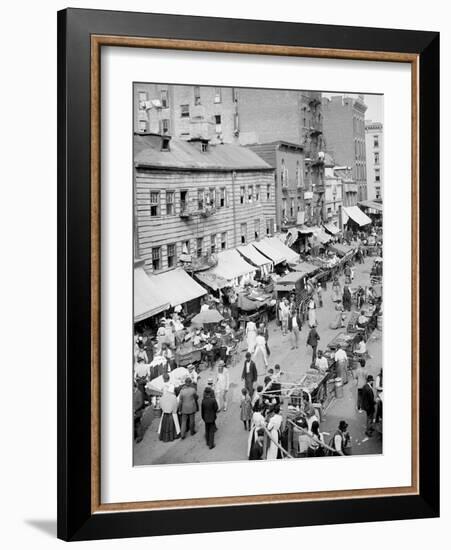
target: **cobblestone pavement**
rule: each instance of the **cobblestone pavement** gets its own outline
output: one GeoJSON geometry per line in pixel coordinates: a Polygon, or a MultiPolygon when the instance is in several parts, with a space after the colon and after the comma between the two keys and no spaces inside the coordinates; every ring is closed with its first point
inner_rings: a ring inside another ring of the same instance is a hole
{"type": "MultiPolygon", "coordinates": [[[[240,419],[240,411],[239,406],[242,383],[240,378],[244,360],[245,342],[234,367],[230,368],[229,406],[227,411],[219,413],[217,423],[218,430],[215,439],[216,447],[211,450],[205,445],[204,428],[199,414],[196,415],[196,434],[181,440],[165,443],[159,441],[157,431],[159,419],[152,419],[147,411],[144,421],[147,429],[142,441],[134,446],[134,465],[209,462],[246,460],[247,433],[240,419]]],[[[321,430],[332,435],[341,419],[346,419],[353,442],[352,454],[382,453],[382,441],[379,432],[370,439],[364,435],[365,427],[365,413],[359,413],[356,409],[356,386],[351,378],[349,383],[344,386],[344,396],[340,399],[334,399],[326,411],[325,418],[321,424],[321,430]]],[[[292,349],[292,343],[289,335],[283,336],[279,328],[274,321],[269,325],[270,367],[279,362],[284,373],[283,381],[295,381],[308,369],[311,362],[311,348],[306,346],[308,330],[306,323],[301,330],[299,349],[292,349]]],[[[329,324],[336,315],[329,285],[327,291],[323,293],[324,307],[317,310],[318,332],[321,338],[318,349],[325,348],[340,330],[329,329],[329,324]]],[[[376,328],[368,342],[370,358],[367,362],[368,371],[375,376],[379,372],[382,358],[382,335],[376,328]]],[[[370,270],[373,262],[371,258],[367,258],[364,264],[355,266],[355,277],[352,286],[369,284],[370,270]]],[[[209,376],[214,375],[215,371],[203,371],[198,380],[199,395],[203,394],[203,389],[209,376]]],[[[342,285],[344,280],[342,275],[340,282],[342,285]]]]}

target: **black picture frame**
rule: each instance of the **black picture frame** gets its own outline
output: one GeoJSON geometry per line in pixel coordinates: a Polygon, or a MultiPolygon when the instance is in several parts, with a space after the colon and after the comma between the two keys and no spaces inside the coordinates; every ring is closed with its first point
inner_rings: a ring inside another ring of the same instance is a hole
{"type": "Polygon", "coordinates": [[[58,537],[65,540],[81,540],[206,532],[435,517],[439,515],[439,162],[439,33],[432,32],[337,26],[77,9],[67,9],[58,13],[58,537]],[[91,314],[91,95],[91,35],[107,35],[276,45],[337,50],[358,50],[417,54],[419,61],[419,280],[419,494],[415,495],[249,505],[233,505],[222,507],[93,513],[91,505],[91,355],[92,351],[91,314]]]}

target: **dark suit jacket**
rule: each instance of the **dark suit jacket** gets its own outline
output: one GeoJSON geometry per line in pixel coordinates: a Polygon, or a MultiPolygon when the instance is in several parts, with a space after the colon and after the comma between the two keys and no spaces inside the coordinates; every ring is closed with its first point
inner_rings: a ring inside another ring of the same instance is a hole
{"type": "Polygon", "coordinates": [[[253,382],[257,381],[258,375],[257,370],[254,361],[250,360],[250,365],[249,374],[246,373],[246,360],[244,364],[241,378],[244,379],[250,376],[253,382]]]}
{"type": "Polygon", "coordinates": [[[313,347],[317,345],[320,338],[316,330],[317,329],[311,329],[309,333],[307,341],[307,345],[309,345],[313,347]]]}
{"type": "Polygon", "coordinates": [[[191,386],[184,386],[180,392],[179,397],[179,409],[182,414],[194,414],[197,410],[197,406],[198,396],[196,390],[191,386]]]}
{"type": "Polygon", "coordinates": [[[201,416],[205,423],[214,423],[216,419],[216,414],[218,410],[218,403],[214,397],[204,397],[201,404],[201,416]]]}
{"type": "Polygon", "coordinates": [[[375,407],[375,400],[373,390],[369,384],[365,384],[362,389],[362,409],[369,414],[373,414],[375,407]]]}

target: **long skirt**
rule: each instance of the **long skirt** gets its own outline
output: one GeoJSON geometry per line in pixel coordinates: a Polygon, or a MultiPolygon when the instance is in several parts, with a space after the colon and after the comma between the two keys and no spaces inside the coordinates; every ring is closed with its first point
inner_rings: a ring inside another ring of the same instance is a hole
{"type": "Polygon", "coordinates": [[[341,296],[340,287],[337,286],[332,288],[332,301],[335,302],[340,302],[341,300],[341,296]]]}
{"type": "Polygon", "coordinates": [[[311,328],[316,326],[317,325],[316,314],[316,310],[313,308],[308,310],[308,321],[309,325],[311,328]]]}
{"type": "Polygon", "coordinates": [[[276,430],[272,430],[266,459],[268,460],[277,459],[279,450],[277,445],[276,442],[279,443],[279,432],[276,430]]]}
{"type": "Polygon", "coordinates": [[[265,375],[268,362],[267,360],[267,356],[265,347],[257,346],[254,353],[252,358],[256,366],[258,376],[262,376],[265,375]]]}
{"type": "Polygon", "coordinates": [[[180,428],[177,415],[170,413],[163,413],[160,422],[158,430],[160,440],[166,442],[173,441],[180,432],[180,428]]]}
{"type": "Polygon", "coordinates": [[[257,334],[256,330],[250,330],[247,334],[247,340],[248,352],[253,353],[255,349],[256,344],[256,340],[257,334]]]}

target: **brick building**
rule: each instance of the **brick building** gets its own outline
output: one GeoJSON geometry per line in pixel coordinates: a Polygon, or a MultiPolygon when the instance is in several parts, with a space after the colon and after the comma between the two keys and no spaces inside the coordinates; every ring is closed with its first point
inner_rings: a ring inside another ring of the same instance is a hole
{"type": "Polygon", "coordinates": [[[363,96],[356,98],[341,96],[334,96],[330,99],[323,97],[322,102],[323,126],[324,137],[328,152],[333,156],[338,166],[351,166],[353,180],[357,184],[358,192],[357,201],[366,200],[367,196],[367,178],[365,132],[365,113],[367,109],[363,96]]]}
{"type": "MultiPolygon", "coordinates": [[[[196,86],[168,85],[136,83],[134,89],[135,115],[135,131],[167,134],[186,141],[194,137],[208,137],[211,143],[234,143],[244,145],[264,144],[283,141],[302,147],[304,154],[304,162],[301,168],[304,185],[304,200],[306,207],[306,218],[320,223],[324,212],[324,165],[323,161],[324,141],[322,135],[323,118],[320,92],[196,86]]],[[[289,216],[302,205],[302,199],[295,193],[286,198],[286,212],[289,216]]],[[[283,209],[283,201],[280,196],[278,213],[283,209]]],[[[288,173],[296,174],[296,168],[288,173]]]]}
{"type": "Polygon", "coordinates": [[[368,191],[367,196],[367,200],[382,200],[383,174],[383,123],[377,122],[367,121],[365,125],[366,137],[367,180],[367,187],[368,191]]]}
{"type": "Polygon", "coordinates": [[[303,217],[309,217],[310,212],[306,215],[304,196],[305,191],[312,191],[306,184],[304,177],[305,166],[304,161],[304,150],[300,145],[280,140],[269,143],[248,145],[248,147],[274,168],[275,186],[276,224],[278,230],[281,230],[284,226],[296,224],[300,212],[303,217]]]}
{"type": "Polygon", "coordinates": [[[201,268],[211,266],[215,253],[249,243],[262,237],[273,235],[275,222],[274,169],[256,154],[247,148],[231,144],[212,144],[206,139],[194,138],[190,141],[176,140],[166,135],[143,133],[134,135],[135,211],[135,257],[143,259],[146,273],[160,273],[177,267],[181,260],[191,257],[193,266],[201,268]]]}

